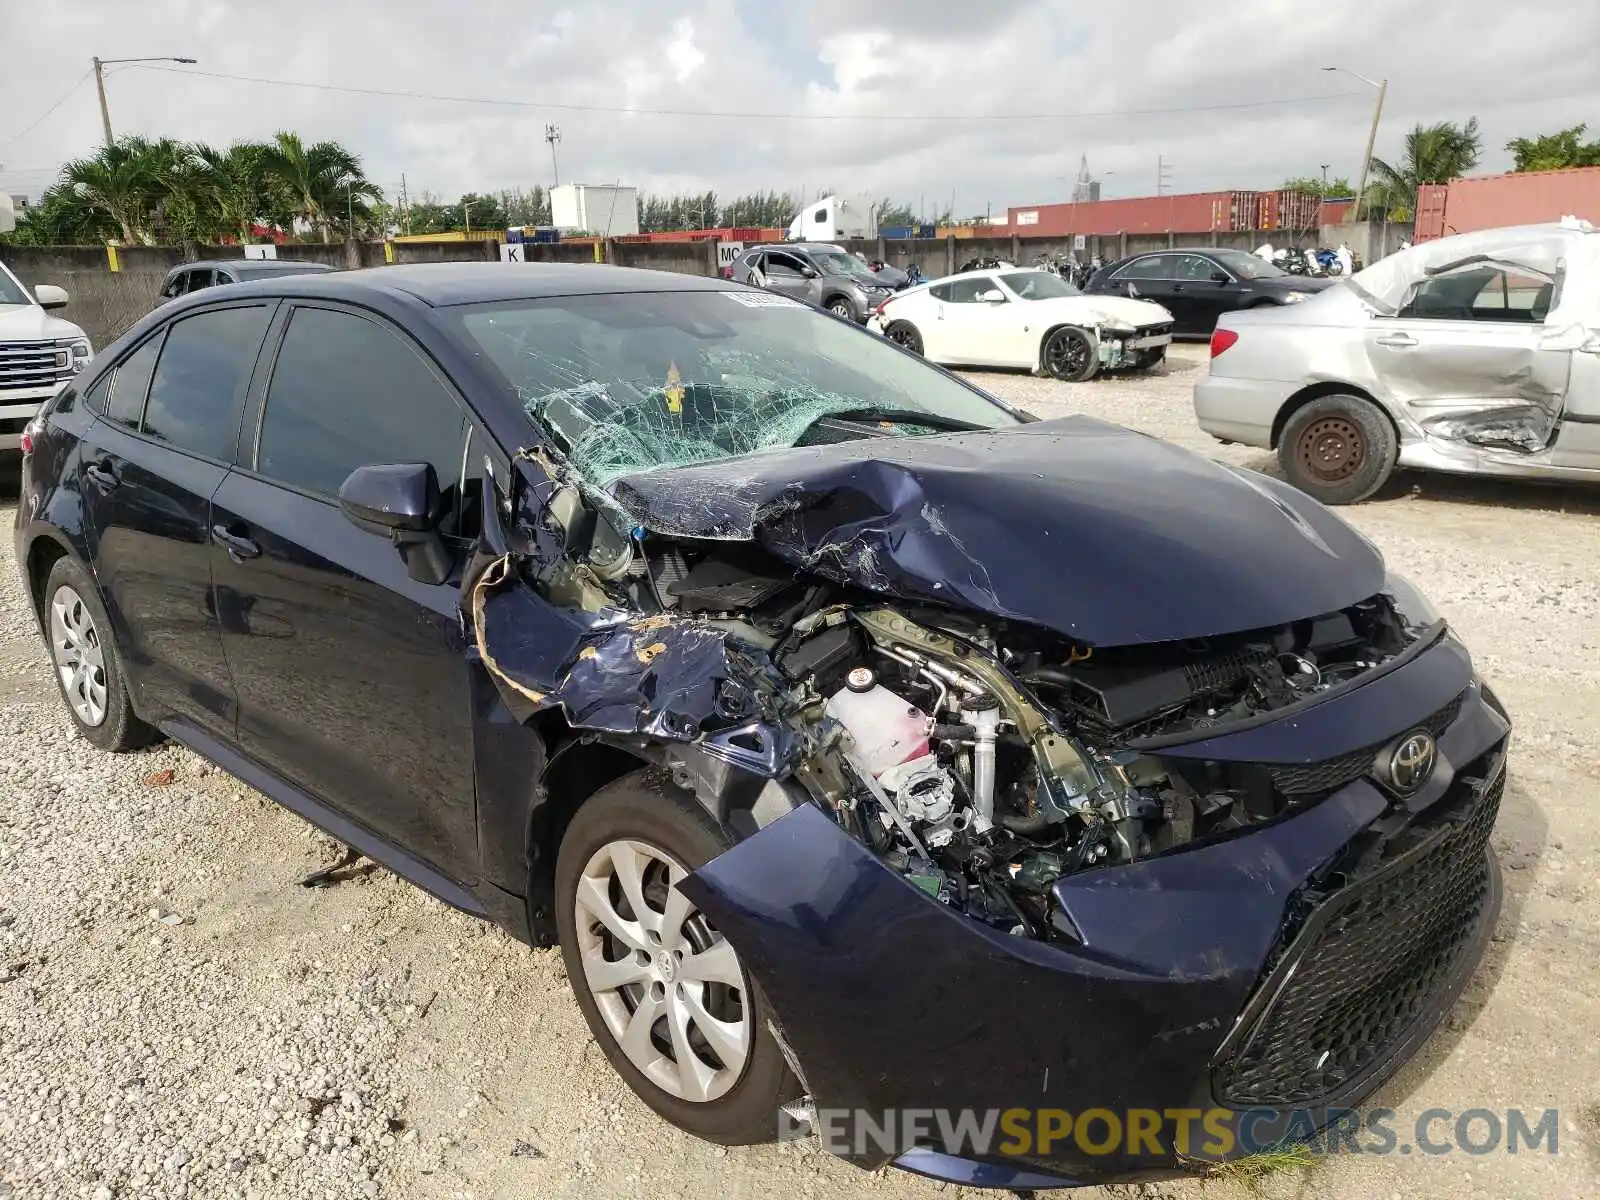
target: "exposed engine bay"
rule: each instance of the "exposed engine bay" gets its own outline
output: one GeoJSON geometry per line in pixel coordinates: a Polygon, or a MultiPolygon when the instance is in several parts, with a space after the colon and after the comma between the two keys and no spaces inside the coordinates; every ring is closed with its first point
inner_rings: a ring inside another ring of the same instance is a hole
{"type": "Polygon", "coordinates": [[[471,615],[481,656],[518,719],[559,707],[572,730],[685,768],[704,759],[753,783],[784,780],[930,897],[998,930],[1045,939],[1075,936],[1051,898],[1060,877],[1199,845],[1275,819],[1371,770],[1376,746],[1304,766],[1212,761],[1179,748],[1256,720],[1279,719],[1399,657],[1436,627],[1417,597],[1400,595],[1371,544],[1284,485],[1212,465],[1140,435],[1074,418],[999,431],[869,439],[841,422],[840,443],[626,476],[605,492],[586,485],[557,457],[528,451],[529,485],[499,499],[505,551],[474,584],[471,615]],[[1185,489],[1185,538],[1166,535],[1167,501],[1146,487],[1109,508],[1102,499],[1131,475],[1185,489]]]}
{"type": "Polygon", "coordinates": [[[1383,594],[1345,610],[1270,630],[1188,643],[1105,649],[1073,644],[1047,632],[938,609],[886,605],[881,599],[799,578],[737,545],[695,551],[668,544],[659,554],[637,557],[630,569],[639,602],[713,626],[770,655],[789,687],[781,707],[804,732],[809,750],[797,773],[849,831],[929,895],[975,919],[1016,934],[1053,937],[1049,889],[1063,874],[1143,858],[1277,817],[1311,792],[1260,767],[1192,763],[1149,752],[1144,743],[1273,713],[1359,676],[1402,652],[1417,635],[1383,594]]]}

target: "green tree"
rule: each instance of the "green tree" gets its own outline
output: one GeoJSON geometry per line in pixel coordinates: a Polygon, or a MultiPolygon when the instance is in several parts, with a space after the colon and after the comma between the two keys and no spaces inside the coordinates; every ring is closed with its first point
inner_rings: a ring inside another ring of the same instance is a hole
{"type": "Polygon", "coordinates": [[[1320,197],[1347,197],[1354,195],[1354,188],[1346,177],[1339,176],[1325,181],[1320,176],[1284,179],[1280,189],[1316,195],[1320,197]]]}
{"type": "Polygon", "coordinates": [[[347,217],[345,233],[354,233],[347,226],[368,216],[367,201],[381,199],[382,192],[365,178],[358,158],[337,143],[325,141],[306,146],[298,134],[280,130],[265,153],[264,170],[291,194],[296,216],[318,230],[325,244],[331,242],[334,227],[347,217]]]}
{"type": "Polygon", "coordinates": [[[1463,125],[1443,121],[1430,126],[1416,125],[1405,138],[1405,156],[1396,165],[1375,157],[1371,162],[1372,193],[1367,202],[1367,210],[1380,206],[1401,218],[1408,218],[1415,210],[1417,188],[1424,184],[1447,182],[1472,170],[1479,161],[1482,145],[1477,119],[1473,116],[1463,125]]]}
{"type": "Polygon", "coordinates": [[[1514,170],[1518,172],[1600,166],[1600,140],[1587,143],[1581,141],[1588,125],[1584,123],[1552,134],[1545,134],[1530,138],[1514,138],[1504,147],[1514,155],[1514,170]]]}
{"type": "Polygon", "coordinates": [[[247,244],[253,237],[252,228],[258,224],[276,225],[291,217],[266,168],[268,146],[258,143],[236,142],[224,151],[201,144],[194,146],[194,154],[204,186],[210,194],[218,229],[247,244]]]}
{"type": "Polygon", "coordinates": [[[142,139],[124,138],[102,148],[95,156],[69,161],[62,171],[62,181],[72,189],[72,194],[89,210],[103,214],[116,225],[125,243],[132,244],[148,240],[145,225],[152,182],[147,143],[142,139]]]}

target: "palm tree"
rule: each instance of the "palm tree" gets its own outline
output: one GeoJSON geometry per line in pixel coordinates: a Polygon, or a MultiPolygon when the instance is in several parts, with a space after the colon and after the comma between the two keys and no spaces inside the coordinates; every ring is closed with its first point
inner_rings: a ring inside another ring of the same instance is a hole
{"type": "Polygon", "coordinates": [[[1400,211],[1407,217],[1415,211],[1417,189],[1420,185],[1445,182],[1471,171],[1480,159],[1481,141],[1477,119],[1473,116],[1462,127],[1447,121],[1428,126],[1416,125],[1405,139],[1405,157],[1397,167],[1375,157],[1371,163],[1373,202],[1386,209],[1400,211]]]}
{"type": "Polygon", "coordinates": [[[216,211],[219,227],[245,244],[251,239],[253,226],[268,215],[273,206],[269,195],[273,182],[266,169],[269,147],[260,143],[236,142],[223,152],[203,144],[194,146],[194,152],[216,211]]]}
{"type": "Polygon", "coordinates": [[[325,141],[306,146],[297,134],[281,131],[266,149],[263,168],[292,195],[296,216],[319,229],[324,243],[331,243],[333,219],[340,209],[354,210],[360,198],[362,214],[366,211],[365,200],[381,198],[381,191],[365,178],[358,158],[337,143],[325,141]]]}
{"type": "Polygon", "coordinates": [[[151,183],[147,143],[137,138],[124,138],[103,148],[92,157],[70,161],[63,169],[62,180],[89,209],[105,214],[119,226],[125,244],[134,244],[147,239],[143,226],[151,183]]]}

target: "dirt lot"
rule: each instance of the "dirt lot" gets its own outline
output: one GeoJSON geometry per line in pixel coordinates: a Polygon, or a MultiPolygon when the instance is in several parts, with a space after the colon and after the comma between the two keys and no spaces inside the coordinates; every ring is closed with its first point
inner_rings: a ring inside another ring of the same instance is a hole
{"type": "MultiPolygon", "coordinates": [[[[378,870],[321,891],[294,886],[300,876],[334,859],[327,839],[189,754],[171,747],[113,759],[74,741],[18,589],[7,536],[0,551],[0,1120],[0,1197],[471,1197],[693,1195],[813,1197],[932,1197],[936,1186],[902,1174],[864,1175],[804,1144],[726,1152],[674,1132],[630,1096],[589,1038],[554,952],[532,952],[378,870]]],[[[1593,1032],[1600,1027],[1600,672],[1600,494],[1408,477],[1390,495],[1346,514],[1433,597],[1462,633],[1519,724],[1510,785],[1495,842],[1506,869],[1507,903],[1487,960],[1449,1024],[1376,1103],[1394,1107],[1401,1144],[1424,1109],[1560,1109],[1559,1153],[1342,1156],[1267,1180],[1267,1196],[1580,1199],[1600,1194],[1600,1097],[1593,1032]]],[[[981,375],[982,384],[1045,416],[1083,410],[1248,466],[1271,466],[1262,453],[1216,446],[1193,427],[1188,392],[1205,350],[1181,347],[1162,376],[1067,385],[1019,376],[981,375]]],[[[1246,1194],[1236,1183],[1111,1189],[1119,1197],[1233,1200],[1246,1194]]],[[[0,483],[0,520],[9,531],[16,483],[0,483]]]]}

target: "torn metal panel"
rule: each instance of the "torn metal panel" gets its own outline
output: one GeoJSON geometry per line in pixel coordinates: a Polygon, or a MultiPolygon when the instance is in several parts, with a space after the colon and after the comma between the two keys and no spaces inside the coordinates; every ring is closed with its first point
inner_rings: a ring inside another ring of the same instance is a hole
{"type": "Polygon", "coordinates": [[[592,612],[550,603],[519,575],[514,558],[508,554],[485,570],[471,590],[471,613],[477,650],[515,715],[522,719],[550,706],[559,706],[575,728],[639,735],[671,742],[702,741],[707,752],[767,776],[786,773],[798,753],[798,738],[778,722],[774,696],[782,681],[761,651],[740,647],[725,629],[666,614],[643,616],[616,608],[592,612]]]}
{"type": "Polygon", "coordinates": [[[1268,479],[1251,479],[1148,437],[1093,419],[1075,417],[991,431],[834,444],[626,476],[615,484],[614,498],[641,528],[680,538],[749,540],[798,569],[886,596],[974,610],[1039,626],[1089,643],[1124,645],[1176,640],[1276,625],[1311,612],[1335,611],[1379,590],[1382,561],[1370,544],[1302,495],[1268,479]]]}

